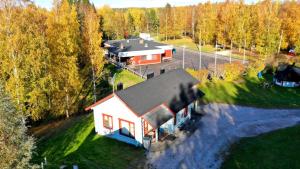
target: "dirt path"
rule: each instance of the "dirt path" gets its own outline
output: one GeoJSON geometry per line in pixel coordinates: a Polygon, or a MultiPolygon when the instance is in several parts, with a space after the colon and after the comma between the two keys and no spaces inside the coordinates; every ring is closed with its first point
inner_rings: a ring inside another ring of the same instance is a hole
{"type": "Polygon", "coordinates": [[[154,168],[159,169],[216,169],[220,168],[223,155],[232,143],[243,137],[249,137],[268,132],[274,130],[300,124],[300,110],[270,109],[262,109],[222,104],[211,104],[203,106],[203,111],[205,114],[201,120],[197,129],[194,134],[189,137],[184,137],[176,140],[172,146],[165,150],[160,152],[150,152],[147,157],[149,162],[154,168]]]}

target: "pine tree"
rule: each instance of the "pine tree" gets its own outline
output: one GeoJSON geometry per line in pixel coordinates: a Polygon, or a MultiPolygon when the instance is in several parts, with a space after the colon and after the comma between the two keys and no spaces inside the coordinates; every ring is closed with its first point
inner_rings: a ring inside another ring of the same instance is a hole
{"type": "Polygon", "coordinates": [[[0,87],[0,148],[0,152],[1,156],[0,161],[0,168],[5,169],[10,169],[12,168],[17,169],[32,168],[37,166],[31,166],[30,161],[32,156],[32,152],[34,148],[34,142],[33,138],[27,135],[27,128],[25,122],[26,116],[19,112],[19,111],[13,103],[13,102],[8,96],[3,88],[1,82],[0,87]]]}

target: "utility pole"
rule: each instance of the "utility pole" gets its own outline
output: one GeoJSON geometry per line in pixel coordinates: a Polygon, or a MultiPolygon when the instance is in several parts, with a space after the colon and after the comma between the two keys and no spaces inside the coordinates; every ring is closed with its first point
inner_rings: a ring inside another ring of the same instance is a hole
{"type": "Polygon", "coordinates": [[[115,89],[115,84],[116,72],[113,76],[112,80],[113,90],[113,94],[115,89]]]}
{"type": "Polygon", "coordinates": [[[199,45],[199,70],[201,70],[202,66],[201,68],[202,62],[202,30],[200,29],[199,45]]]}
{"type": "Polygon", "coordinates": [[[193,5],[192,14],[192,38],[194,41],[195,37],[194,33],[195,35],[194,31],[195,33],[194,28],[195,25],[194,20],[194,16],[195,14],[194,7],[193,5]]]}
{"type": "Polygon", "coordinates": [[[246,42],[246,38],[244,38],[244,46],[243,59],[243,64],[245,64],[245,54],[246,42]]]}
{"type": "Polygon", "coordinates": [[[185,46],[183,46],[183,58],[182,67],[184,70],[185,66],[184,64],[185,60],[185,46]]]}
{"type": "Polygon", "coordinates": [[[215,59],[214,72],[216,76],[217,70],[217,41],[216,39],[215,52],[215,59]]]}
{"type": "Polygon", "coordinates": [[[232,50],[233,46],[232,41],[231,39],[231,46],[230,59],[230,65],[232,62],[232,50]]]}
{"type": "Polygon", "coordinates": [[[168,38],[167,37],[167,18],[168,20],[167,16],[167,12],[166,10],[166,15],[164,16],[166,16],[165,20],[166,18],[166,23],[164,24],[166,24],[165,29],[166,33],[165,31],[165,36],[166,42],[168,38]]]}

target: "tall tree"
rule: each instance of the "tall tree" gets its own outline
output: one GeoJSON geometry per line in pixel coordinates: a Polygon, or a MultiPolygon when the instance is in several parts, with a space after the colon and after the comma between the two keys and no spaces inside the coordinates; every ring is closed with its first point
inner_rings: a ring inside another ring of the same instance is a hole
{"type": "Polygon", "coordinates": [[[278,17],[279,7],[279,3],[277,2],[273,2],[270,0],[264,0],[266,1],[259,2],[254,8],[255,13],[252,16],[253,21],[254,19],[254,24],[252,25],[255,29],[254,30],[254,41],[256,46],[256,50],[261,54],[265,56],[267,56],[276,52],[278,47],[280,36],[280,29],[281,23],[278,17]]]}
{"type": "Polygon", "coordinates": [[[84,32],[86,40],[87,48],[88,53],[87,54],[89,61],[88,69],[90,69],[92,73],[92,80],[94,92],[94,101],[95,103],[97,99],[96,94],[96,79],[101,76],[101,73],[103,69],[104,63],[104,58],[103,56],[104,54],[101,48],[100,49],[102,39],[102,35],[99,31],[99,18],[96,13],[93,10],[89,9],[85,16],[85,30],[84,32]]]}
{"type": "Polygon", "coordinates": [[[54,82],[55,88],[50,97],[51,99],[51,111],[56,115],[60,115],[64,114],[68,118],[71,113],[76,112],[77,108],[74,102],[75,102],[81,86],[81,82],[78,70],[77,63],[77,58],[79,51],[79,35],[80,35],[76,9],[74,5],[70,5],[66,0],[60,1],[54,1],[54,5],[53,9],[50,14],[47,21],[47,28],[46,32],[47,40],[51,53],[51,66],[50,70],[52,75],[55,75],[54,82]]]}
{"type": "Polygon", "coordinates": [[[203,5],[199,5],[198,23],[197,28],[199,33],[201,30],[202,36],[202,41],[204,44],[207,43],[213,43],[216,31],[216,24],[217,12],[213,5],[209,2],[208,2],[203,5]]]}
{"type": "Polygon", "coordinates": [[[282,6],[280,10],[280,18],[282,21],[281,28],[283,36],[284,41],[281,46],[283,48],[289,47],[290,48],[295,47],[299,54],[300,52],[300,17],[299,19],[300,13],[300,4],[295,1],[285,1],[282,6]]]}
{"type": "Polygon", "coordinates": [[[159,27],[159,19],[157,14],[157,10],[155,9],[151,9],[153,8],[149,9],[146,12],[146,18],[148,30],[149,32],[156,33],[158,31],[159,27]]]}
{"type": "Polygon", "coordinates": [[[15,99],[18,104],[18,108],[27,115],[31,115],[34,120],[42,118],[48,110],[47,107],[48,102],[47,93],[49,93],[51,82],[51,77],[49,73],[49,65],[50,55],[44,35],[45,29],[46,12],[30,4],[25,4],[15,1],[16,6],[12,6],[7,5],[3,13],[0,13],[0,20],[7,23],[0,26],[0,44],[2,44],[0,48],[0,58],[2,62],[0,62],[0,75],[5,81],[5,88],[10,94],[13,99],[15,99]]]}
{"type": "Polygon", "coordinates": [[[172,10],[171,6],[168,2],[168,4],[166,4],[165,8],[160,11],[160,33],[164,36],[164,40],[168,40],[169,36],[170,38],[170,34],[172,27],[172,20],[173,18],[171,14],[172,14],[171,10],[172,10]]]}
{"type": "Polygon", "coordinates": [[[6,93],[1,82],[0,87],[0,148],[0,152],[1,156],[0,161],[0,167],[3,169],[9,169],[13,168],[18,169],[31,168],[33,167],[30,162],[32,155],[32,151],[34,147],[34,142],[33,138],[27,135],[27,128],[25,122],[26,117],[21,113],[19,111],[13,103],[13,102],[10,98],[6,93]]]}
{"type": "Polygon", "coordinates": [[[112,39],[116,38],[115,34],[115,30],[114,27],[118,26],[113,24],[115,23],[113,22],[112,22],[114,18],[115,12],[109,6],[105,5],[98,10],[98,14],[100,15],[100,22],[102,23],[101,27],[104,33],[103,34],[104,38],[107,39],[112,39]]]}

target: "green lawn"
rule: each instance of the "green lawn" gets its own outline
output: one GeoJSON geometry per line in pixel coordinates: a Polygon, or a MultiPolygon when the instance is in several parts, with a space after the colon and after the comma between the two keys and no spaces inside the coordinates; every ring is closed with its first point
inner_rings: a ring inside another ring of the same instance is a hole
{"type": "MultiPolygon", "coordinates": [[[[143,162],[144,156],[144,150],[136,147],[95,134],[94,129],[94,125],[93,114],[77,117],[73,117],[67,121],[70,121],[67,127],[55,129],[58,130],[51,135],[46,137],[41,137],[37,142],[37,153],[32,162],[40,163],[45,156],[49,162],[46,168],[59,168],[60,165],[64,164],[70,166],[76,163],[81,168],[85,168],[126,169],[133,165],[136,167],[136,162],[141,161],[143,162]]],[[[49,132],[54,129],[48,129],[49,132]]]]}
{"type": "Polygon", "coordinates": [[[285,88],[277,86],[274,86],[271,88],[266,89],[262,87],[261,82],[256,78],[249,78],[249,77],[239,82],[227,82],[225,81],[209,82],[200,85],[200,89],[205,93],[203,100],[204,103],[215,102],[220,103],[237,104],[241,105],[258,107],[267,108],[300,108],[300,88],[285,88]]]}
{"type": "Polygon", "coordinates": [[[245,138],[241,140],[235,144],[231,147],[230,154],[227,158],[222,166],[222,169],[299,169],[300,167],[300,130],[300,126],[297,126],[283,129],[266,134],[251,138],[245,138]]]}
{"type": "Polygon", "coordinates": [[[139,76],[136,75],[132,73],[127,70],[120,70],[122,71],[118,71],[116,75],[115,84],[115,89],[117,85],[117,84],[121,82],[123,83],[123,87],[126,88],[141,82],[145,80],[139,76]]]}

